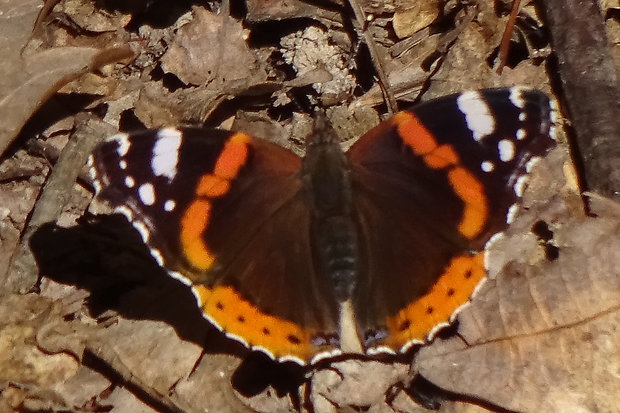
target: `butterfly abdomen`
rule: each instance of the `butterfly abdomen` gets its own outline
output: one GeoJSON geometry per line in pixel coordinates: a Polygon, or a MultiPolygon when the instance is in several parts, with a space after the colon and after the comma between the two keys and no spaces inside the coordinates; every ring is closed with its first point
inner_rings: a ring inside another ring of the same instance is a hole
{"type": "Polygon", "coordinates": [[[325,273],[332,285],[337,301],[343,302],[350,298],[359,276],[360,260],[359,244],[357,234],[357,230],[351,218],[347,216],[332,216],[319,221],[315,227],[316,233],[316,246],[318,250],[319,260],[322,266],[321,270],[325,273]]]}
{"type": "Polygon", "coordinates": [[[335,298],[342,303],[350,298],[359,278],[360,264],[360,252],[357,229],[352,214],[352,206],[351,183],[347,161],[335,135],[330,126],[319,122],[313,134],[308,139],[307,149],[302,168],[302,178],[307,201],[313,214],[310,238],[313,240],[313,249],[317,258],[315,264],[317,273],[322,274],[332,286],[335,298]]]}

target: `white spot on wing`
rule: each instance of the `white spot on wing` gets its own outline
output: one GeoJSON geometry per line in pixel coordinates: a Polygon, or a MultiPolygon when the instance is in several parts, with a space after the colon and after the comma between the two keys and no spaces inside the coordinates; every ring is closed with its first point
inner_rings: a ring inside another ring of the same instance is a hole
{"type": "Polygon", "coordinates": [[[549,130],[549,136],[553,141],[557,140],[557,129],[556,127],[552,125],[549,130]]]}
{"type": "MultiPolygon", "coordinates": [[[[311,359],[310,364],[315,364],[322,360],[332,358],[340,355],[344,352],[338,349],[334,349],[330,351],[325,351],[317,354],[311,359]]],[[[281,361],[285,361],[286,357],[284,357],[281,361]]],[[[290,361],[294,361],[296,360],[292,360],[290,361]]]]}
{"type": "Polygon", "coordinates": [[[500,232],[493,235],[486,243],[484,247],[485,251],[484,256],[484,268],[487,273],[487,277],[491,277],[492,275],[490,272],[490,258],[491,254],[489,252],[493,244],[500,241],[504,236],[503,232],[500,232]]]}
{"type": "Polygon", "coordinates": [[[155,259],[158,264],[158,265],[163,266],[164,264],[163,256],[162,256],[161,252],[157,249],[151,248],[150,250],[151,254],[155,259]]]}
{"type": "MultiPolygon", "coordinates": [[[[273,352],[262,346],[253,345],[249,345],[244,339],[238,336],[230,334],[225,334],[229,337],[241,342],[248,347],[252,347],[252,350],[261,352],[266,355],[272,359],[276,359],[276,358],[273,352]]],[[[301,359],[295,357],[291,357],[290,360],[295,362],[301,365],[305,364],[304,363],[301,359]]]]}
{"type": "Polygon", "coordinates": [[[507,212],[506,221],[508,224],[512,224],[514,221],[519,210],[519,206],[516,204],[512,204],[507,212]]]}
{"type": "Polygon", "coordinates": [[[519,87],[514,87],[510,88],[510,93],[509,98],[512,103],[517,107],[522,109],[525,105],[525,100],[523,96],[525,91],[527,91],[527,88],[519,87]]]}
{"type": "Polygon", "coordinates": [[[492,172],[494,169],[494,164],[490,161],[484,161],[481,163],[481,167],[482,171],[487,172],[492,172]]]}
{"type": "MultiPolygon", "coordinates": [[[[173,278],[180,281],[184,284],[188,286],[192,286],[192,281],[179,272],[175,271],[168,271],[169,275],[173,278]]],[[[193,288],[192,291],[197,300],[199,299],[198,294],[193,288]]],[[[198,304],[200,304],[200,301],[198,301],[198,304]]]]}
{"type": "Polygon", "coordinates": [[[551,99],[550,102],[550,110],[551,108],[550,115],[550,119],[553,124],[556,125],[559,123],[559,107],[557,102],[555,99],[551,99]]]}
{"type": "Polygon", "coordinates": [[[531,173],[534,167],[537,163],[541,161],[541,158],[539,157],[533,157],[526,163],[525,168],[527,173],[531,173]]]}
{"type": "Polygon", "coordinates": [[[128,152],[131,145],[129,141],[129,135],[124,133],[123,133],[112,136],[110,139],[116,141],[118,145],[117,149],[117,153],[121,158],[125,156],[128,152]]]}
{"type": "Polygon", "coordinates": [[[508,139],[502,139],[498,144],[498,148],[500,160],[504,162],[510,162],[514,157],[516,148],[514,142],[508,139]]]}
{"type": "MultiPolygon", "coordinates": [[[[416,339],[417,340],[411,340],[404,344],[399,350],[399,352],[404,353],[408,352],[414,345],[420,345],[425,344],[425,341],[416,339]]],[[[448,323],[443,323],[443,325],[441,324],[436,327],[439,327],[437,331],[438,331],[445,327],[449,325],[448,323]]],[[[434,335],[435,333],[432,332],[427,335],[428,341],[432,340],[431,333],[434,335]]]]}
{"type": "Polygon", "coordinates": [[[123,215],[127,218],[128,221],[132,222],[134,217],[134,215],[132,211],[127,207],[123,205],[122,205],[115,207],[115,212],[117,212],[123,215]]]}
{"type": "Polygon", "coordinates": [[[149,206],[154,204],[155,200],[155,194],[153,185],[149,183],[148,183],[141,185],[138,190],[139,197],[143,204],[149,206]]]}
{"type": "Polygon", "coordinates": [[[125,160],[121,160],[119,163],[119,167],[124,170],[127,168],[127,164],[125,160]]]}
{"type": "MultiPolygon", "coordinates": [[[[425,338],[429,341],[432,341],[438,332],[444,328],[448,327],[450,324],[450,322],[441,322],[433,327],[429,333],[427,334],[427,338],[425,338]]],[[[409,348],[405,349],[404,347],[409,346],[411,342],[405,345],[401,350],[401,352],[405,352],[409,348]]],[[[457,315],[457,311],[454,311],[450,318],[457,315]]]]}
{"type": "MultiPolygon", "coordinates": [[[[366,353],[371,356],[375,355],[386,354],[397,354],[394,350],[389,347],[385,346],[378,346],[376,347],[372,347],[367,349],[366,353]]],[[[413,340],[411,345],[416,344],[420,344],[424,343],[422,341],[418,340],[413,340]],[[418,343],[413,342],[418,341],[418,343]]],[[[406,345],[409,344],[408,342],[406,345]]]]}
{"type": "Polygon", "coordinates": [[[176,204],[174,200],[167,200],[164,204],[164,210],[168,212],[173,211],[176,206],[176,204]]]}
{"type": "Polygon", "coordinates": [[[160,176],[164,176],[168,178],[168,180],[173,180],[177,172],[177,166],[179,158],[179,148],[181,144],[182,136],[181,132],[175,129],[167,128],[159,131],[157,135],[158,137],[153,149],[151,164],[151,167],[155,175],[160,176]]]}
{"type": "Polygon", "coordinates": [[[146,225],[141,222],[137,221],[133,221],[132,224],[138,231],[140,234],[142,238],[145,243],[149,243],[148,242],[150,238],[150,233],[146,225]]]}
{"type": "Polygon", "coordinates": [[[525,129],[521,128],[517,130],[516,134],[516,138],[517,140],[521,140],[525,139],[527,135],[525,129]]]}
{"type": "Polygon", "coordinates": [[[465,115],[467,126],[471,131],[475,140],[478,141],[494,132],[495,128],[495,121],[489,107],[479,92],[472,91],[462,93],[457,99],[457,104],[460,111],[465,115]]]}
{"type": "Polygon", "coordinates": [[[524,175],[518,178],[514,185],[514,190],[515,194],[519,197],[522,197],[525,187],[526,182],[527,184],[528,176],[524,175]]]}
{"type": "Polygon", "coordinates": [[[126,176],[124,182],[126,187],[131,188],[133,188],[135,184],[135,180],[130,176],[126,176]]]}
{"type": "MultiPolygon", "coordinates": [[[[277,360],[281,362],[288,362],[286,361],[294,362],[302,366],[306,364],[303,360],[297,357],[289,355],[278,358],[277,360]]],[[[275,356],[271,353],[269,353],[269,355],[272,359],[276,359],[275,356]]],[[[334,353],[331,357],[338,355],[339,354],[334,353]]]]}

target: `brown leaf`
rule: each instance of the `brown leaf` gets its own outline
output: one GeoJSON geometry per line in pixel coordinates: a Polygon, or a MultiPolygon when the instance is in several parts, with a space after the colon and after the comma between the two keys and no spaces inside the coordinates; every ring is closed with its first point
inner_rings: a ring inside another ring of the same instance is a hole
{"type": "Polygon", "coordinates": [[[200,85],[215,82],[217,86],[231,82],[243,81],[248,87],[255,83],[266,80],[266,73],[249,49],[245,40],[246,35],[241,23],[223,14],[215,14],[196,6],[193,10],[194,20],[180,28],[168,50],[162,58],[162,66],[166,72],[176,75],[180,80],[186,84],[200,85]]]}
{"type": "Polygon", "coordinates": [[[342,16],[336,11],[324,9],[300,0],[251,0],[247,2],[247,20],[251,22],[258,22],[307,17],[319,20],[324,20],[342,22],[342,16]]]}
{"type": "MultiPolygon", "coordinates": [[[[207,117],[215,124],[234,117],[233,131],[241,129],[299,150],[312,119],[291,109],[300,95],[313,104],[318,101],[336,105],[326,110],[342,137],[359,136],[378,120],[378,114],[364,106],[384,102],[366,53],[352,53],[354,41],[366,36],[353,29],[341,2],[330,3],[330,9],[297,0],[249,0],[244,25],[233,18],[196,8],[187,24],[187,8],[178,3],[184,17],[171,25],[154,26],[142,23],[160,12],[139,2],[125,2],[123,7],[137,24],[134,32],[124,28],[127,16],[106,16],[89,1],[70,0],[57,5],[74,24],[89,31],[83,34],[52,23],[45,29],[58,44],[78,44],[92,49],[54,49],[22,58],[19,50],[28,40],[32,18],[27,13],[12,21],[5,12],[0,23],[0,45],[10,44],[10,63],[0,62],[0,94],[20,103],[10,140],[43,99],[66,80],[93,67],[99,44],[108,45],[110,38],[131,39],[139,55],[130,66],[119,67],[62,89],[69,96],[92,93],[102,97],[85,110],[127,130],[203,120],[207,117]],[[344,84],[350,74],[354,82],[327,94],[325,85],[334,79],[344,84]],[[346,103],[369,90],[354,109],[346,103]],[[250,47],[245,43],[246,32],[260,40],[250,47]],[[311,94],[304,90],[307,84],[319,84],[311,94]],[[101,30],[115,32],[94,35],[101,30]]],[[[95,321],[82,305],[82,293],[65,296],[65,291],[41,284],[42,294],[65,307],[43,324],[14,321],[42,311],[30,311],[31,303],[10,300],[1,313],[0,341],[8,336],[29,339],[4,341],[9,360],[4,366],[10,380],[34,378],[35,385],[26,389],[13,386],[0,391],[0,411],[8,398],[29,398],[23,406],[49,410],[108,411],[151,411],[135,394],[171,410],[232,412],[245,411],[319,411],[422,412],[407,391],[406,364],[350,359],[309,370],[302,384],[293,381],[287,393],[275,384],[286,375],[265,379],[276,366],[275,362],[249,376],[241,359],[257,356],[218,332],[202,318],[145,316],[137,294],[153,300],[153,307],[164,313],[185,306],[197,311],[191,298],[175,299],[167,288],[157,297],[140,281],[133,294],[117,293],[117,287],[102,290],[123,304],[120,309],[92,289],[89,303],[103,303],[106,314],[95,321]],[[21,368],[32,353],[36,371],[47,375],[48,382],[21,368]],[[70,361],[52,375],[48,367],[61,356],[70,361]],[[238,386],[244,379],[251,392],[238,386]],[[73,369],[76,357],[84,363],[73,369]],[[119,317],[106,318],[113,309],[119,317]],[[95,371],[112,372],[107,378],[95,371]],[[106,327],[105,320],[119,321],[106,327]]],[[[467,339],[437,340],[416,354],[420,372],[435,384],[498,406],[526,411],[572,411],[582,406],[584,411],[612,411],[618,370],[617,337],[617,272],[611,272],[619,247],[610,240],[618,229],[618,216],[596,210],[602,218],[584,218],[577,206],[582,201],[562,188],[564,177],[550,174],[529,189],[550,187],[546,193],[525,199],[530,212],[521,214],[503,241],[495,244],[492,277],[460,318],[459,334],[467,339]],[[547,261],[540,240],[528,232],[536,220],[547,221],[560,255],[556,261],[547,261]]],[[[529,58],[498,77],[489,65],[489,58],[500,38],[504,20],[489,2],[477,2],[477,8],[454,1],[444,2],[443,24],[432,36],[429,29],[394,45],[393,29],[409,31],[416,21],[400,13],[409,0],[382,1],[360,0],[362,10],[382,14],[367,24],[395,94],[404,101],[424,90],[423,99],[465,89],[499,85],[526,84],[544,88],[549,82],[542,63],[529,58]]],[[[11,161],[21,185],[5,182],[0,207],[0,258],[22,239],[20,232],[48,170],[32,168],[31,158],[20,158],[18,153],[11,161]]],[[[48,276],[77,272],[80,280],[118,277],[126,266],[92,252],[105,248],[99,244],[63,254],[60,261],[87,260],[85,266],[63,268],[48,276]]],[[[443,401],[442,412],[484,411],[465,401],[443,401]]],[[[5,4],[29,6],[35,15],[40,0],[5,0],[5,4]]],[[[132,248],[122,250],[133,262],[143,260],[132,248]]],[[[67,208],[79,213],[82,203],[71,201],[67,208]]],[[[562,171],[556,151],[552,170],[562,171]]],[[[53,237],[41,249],[55,248],[53,237]]],[[[611,28],[615,19],[606,18],[611,28]]],[[[60,137],[61,146],[69,137],[60,137]]]]}
{"type": "Polygon", "coordinates": [[[580,217],[558,200],[537,216],[550,215],[545,220],[553,223],[553,239],[559,249],[559,259],[549,262],[540,256],[536,240],[531,236],[506,238],[493,247],[512,257],[504,265],[496,279],[489,280],[466,311],[460,315],[460,332],[469,344],[465,345],[457,338],[421,349],[418,360],[420,372],[428,379],[444,388],[481,399],[510,410],[559,412],[572,411],[618,411],[617,396],[620,392],[620,381],[617,376],[620,366],[620,329],[620,279],[617,263],[620,259],[620,222],[617,215],[601,212],[598,218],[580,217]]]}
{"type": "Polygon", "coordinates": [[[432,23],[439,15],[440,9],[440,5],[438,1],[418,0],[401,1],[393,17],[393,23],[394,30],[397,36],[402,39],[413,34],[432,23]]]}
{"type": "Polygon", "coordinates": [[[131,51],[125,46],[114,46],[103,50],[85,47],[64,47],[46,50],[22,57],[21,52],[29,37],[38,12],[39,1],[21,0],[0,4],[0,47],[5,53],[0,63],[0,109],[3,118],[0,124],[0,154],[2,154],[16,136],[24,124],[37,109],[56,91],[65,84],[88,71],[97,69],[103,65],[131,56],[131,51]]]}
{"type": "Polygon", "coordinates": [[[75,24],[84,30],[91,32],[98,32],[113,31],[128,24],[131,19],[130,15],[118,13],[103,13],[97,7],[97,3],[91,2],[85,2],[81,0],[66,0],[61,3],[63,11],[71,20],[75,24]]]}
{"type": "Polygon", "coordinates": [[[58,354],[50,355],[45,353],[36,346],[35,336],[38,330],[47,322],[48,318],[56,315],[52,303],[48,300],[33,294],[27,295],[4,295],[0,301],[0,344],[0,382],[11,381],[16,382],[29,383],[33,386],[40,386],[44,387],[72,376],[78,368],[78,364],[75,359],[66,354],[58,354]],[[16,307],[20,311],[15,311],[16,307]]]}

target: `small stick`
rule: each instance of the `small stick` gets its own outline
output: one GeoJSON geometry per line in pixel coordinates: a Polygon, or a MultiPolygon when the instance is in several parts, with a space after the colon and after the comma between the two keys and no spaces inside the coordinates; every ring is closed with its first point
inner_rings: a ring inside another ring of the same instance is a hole
{"type": "Polygon", "coordinates": [[[4,284],[8,290],[23,293],[30,291],[35,287],[38,277],[37,266],[29,244],[30,238],[39,227],[44,223],[57,220],[65,206],[70,199],[74,184],[84,165],[88,156],[94,148],[96,144],[100,142],[110,126],[101,121],[93,125],[95,121],[89,118],[79,122],[69,141],[61,153],[57,163],[54,167],[45,184],[36,203],[26,228],[23,232],[20,244],[14,251],[4,284]]]}
{"type": "Polygon", "coordinates": [[[386,75],[373,37],[371,33],[366,29],[367,21],[366,15],[356,0],[348,0],[355,15],[357,22],[361,29],[364,40],[367,46],[376,71],[379,79],[379,84],[382,90],[387,103],[389,114],[395,113],[398,109],[395,97],[391,89],[387,75],[386,75]]]}
{"type": "Polygon", "coordinates": [[[514,0],[510,14],[500,43],[499,55],[499,65],[496,71],[497,74],[501,74],[506,64],[510,45],[510,39],[512,35],[518,13],[519,13],[521,0],[514,0]]]}

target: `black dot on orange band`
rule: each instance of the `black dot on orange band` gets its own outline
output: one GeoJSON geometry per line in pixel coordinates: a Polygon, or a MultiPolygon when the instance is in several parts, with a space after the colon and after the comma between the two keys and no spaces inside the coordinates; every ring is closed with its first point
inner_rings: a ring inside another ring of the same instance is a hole
{"type": "Polygon", "coordinates": [[[408,329],[411,325],[411,321],[409,319],[405,319],[400,325],[399,327],[399,331],[404,331],[408,329]]]}
{"type": "Polygon", "coordinates": [[[467,279],[471,278],[472,274],[473,274],[471,269],[467,270],[464,274],[464,278],[467,279]]]}
{"type": "Polygon", "coordinates": [[[287,338],[288,341],[293,344],[300,344],[301,342],[300,338],[294,335],[288,335],[287,338]]]}
{"type": "Polygon", "coordinates": [[[434,308],[431,306],[430,306],[426,308],[426,313],[428,314],[432,314],[434,312],[434,308]]]}
{"type": "Polygon", "coordinates": [[[447,292],[447,296],[451,297],[452,296],[455,294],[455,290],[453,288],[449,288],[447,292]]]}
{"type": "Polygon", "coordinates": [[[263,328],[262,331],[264,335],[270,335],[270,330],[266,328],[263,328]]]}
{"type": "Polygon", "coordinates": [[[218,301],[216,304],[216,308],[219,310],[223,310],[224,308],[224,306],[222,302],[218,301]]]}
{"type": "Polygon", "coordinates": [[[241,315],[237,317],[237,320],[242,323],[246,322],[245,321],[245,317],[241,315]]]}

